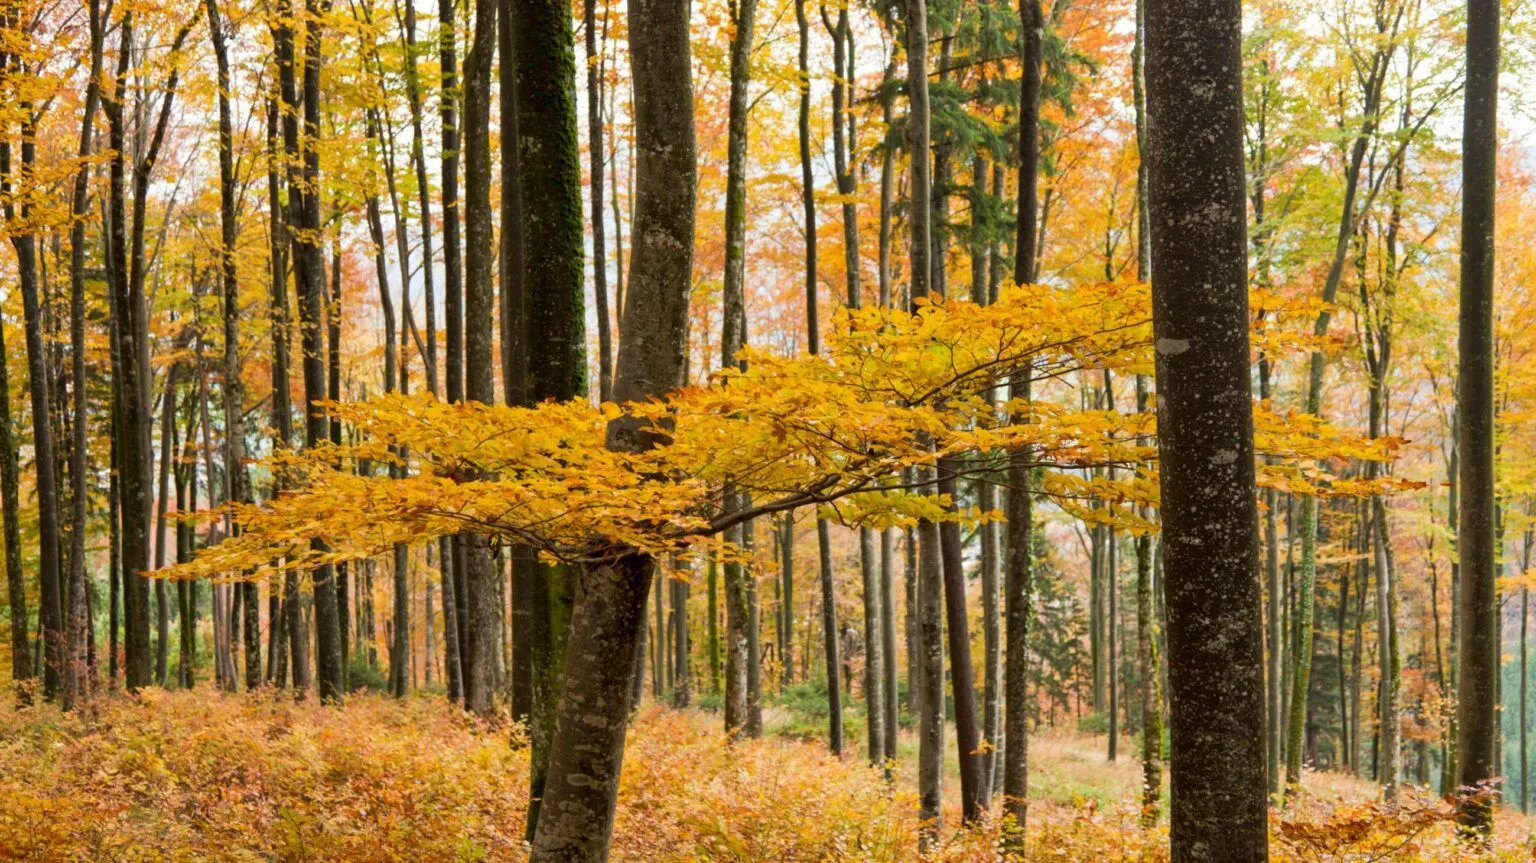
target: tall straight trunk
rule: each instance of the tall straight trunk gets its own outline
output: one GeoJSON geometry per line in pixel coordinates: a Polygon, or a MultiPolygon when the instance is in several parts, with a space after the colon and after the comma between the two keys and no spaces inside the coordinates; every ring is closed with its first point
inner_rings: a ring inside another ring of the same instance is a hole
{"type": "MultiPolygon", "coordinates": [[[[59,528],[61,521],[57,488],[57,471],[53,447],[50,390],[53,383],[44,340],[43,286],[39,268],[36,238],[29,226],[11,231],[10,239],[17,261],[17,276],[23,300],[29,390],[33,430],[33,457],[38,519],[39,626],[43,652],[43,696],[49,700],[64,694],[67,675],[59,528]]],[[[16,105],[23,117],[20,133],[20,162],[14,166],[9,138],[0,143],[0,192],[6,193],[5,219],[11,226],[32,218],[31,207],[24,203],[18,211],[9,196],[13,191],[28,195],[34,180],[36,121],[35,107],[28,99],[16,105]]],[[[0,70],[8,58],[0,52],[0,70]]]]}
{"type": "MultiPolygon", "coordinates": [[[[745,365],[736,356],[746,343],[745,272],[746,166],[751,51],[754,37],[756,0],[734,0],[728,5],[733,28],[730,46],[730,89],[728,111],[727,176],[725,211],[725,256],[722,303],[721,363],[724,368],[739,368],[745,365]]],[[[749,666],[751,614],[748,580],[752,577],[747,565],[733,557],[723,564],[726,627],[725,634],[726,649],[724,678],[725,700],[724,721],[727,735],[750,734],[749,666]]],[[[737,526],[727,532],[726,541],[738,546],[744,544],[745,526],[737,526]]],[[[748,499],[732,494],[732,506],[749,505],[748,499]]]]}
{"type": "Polygon", "coordinates": [[[1238,4],[1216,0],[1146,0],[1147,157],[1162,506],[1166,558],[1172,749],[1171,859],[1177,863],[1265,861],[1268,857],[1262,596],[1253,570],[1258,550],[1252,410],[1249,392],[1249,337],[1246,217],[1243,141],[1241,18],[1238,4]]]}
{"type": "MultiPolygon", "coordinates": [[[[293,438],[291,401],[289,386],[289,317],[287,275],[288,246],[282,195],[279,114],[278,99],[268,98],[266,108],[266,149],[270,248],[269,309],[271,341],[271,413],[274,432],[273,447],[290,448],[293,438]]],[[[269,634],[267,679],[279,687],[285,685],[287,662],[286,640],[288,623],[287,611],[293,593],[284,587],[288,579],[273,578],[269,592],[269,634]]],[[[280,490],[280,477],[275,477],[273,493],[280,490]]]]}
{"type": "MultiPolygon", "coordinates": [[[[1323,310],[1315,318],[1313,334],[1319,339],[1326,336],[1350,243],[1356,234],[1359,217],[1357,203],[1360,177],[1370,139],[1376,132],[1382,91],[1395,47],[1395,25],[1389,25],[1387,17],[1378,17],[1377,46],[1369,56],[1369,68],[1360,70],[1364,119],[1351,144],[1335,246],[1322,291],[1323,310]]],[[[1292,688],[1289,709],[1289,727],[1285,746],[1287,791],[1299,787],[1307,702],[1310,684],[1317,557],[1318,501],[1314,495],[1303,498],[1301,528],[1302,561],[1298,589],[1301,601],[1296,626],[1299,632],[1298,649],[1293,658],[1292,688]]],[[[1320,415],[1325,354],[1315,350],[1309,357],[1305,410],[1313,415],[1320,415]]]]}
{"type": "MultiPolygon", "coordinates": [[[[942,584],[938,528],[934,523],[919,522],[921,562],[917,568],[915,615],[916,680],[909,682],[915,692],[919,715],[919,783],[920,815],[927,844],[937,836],[941,814],[944,698],[941,602],[942,584]]],[[[907,87],[909,102],[907,141],[910,156],[909,229],[910,297],[914,310],[916,301],[929,294],[931,241],[930,118],[927,71],[927,5],[925,0],[906,0],[907,87]]]]}
{"type": "MultiPolygon", "coordinates": [[[[458,402],[464,399],[464,262],[460,232],[459,171],[461,147],[459,120],[460,83],[458,79],[456,0],[438,0],[441,146],[440,171],[442,219],[444,286],[446,395],[448,402],[458,402]]],[[[461,539],[453,536],[448,543],[449,553],[443,556],[452,562],[455,614],[460,655],[462,693],[468,703],[468,677],[473,673],[469,645],[468,580],[461,539]]]]}
{"type": "MultiPolygon", "coordinates": [[[[1457,549],[1460,568],[1459,685],[1457,689],[1457,786],[1464,788],[1495,781],[1501,770],[1494,756],[1497,725],[1498,630],[1495,544],[1493,303],[1498,73],[1500,42],[1499,5],[1493,0],[1469,0],[1462,171],[1462,221],[1460,263],[1459,364],[1457,409],[1460,467],[1457,549]]],[[[1466,828],[1486,835],[1492,827],[1493,808],[1490,801],[1464,797],[1459,819],[1466,828]]]]}
{"type": "MultiPolygon", "coordinates": [[[[169,478],[173,457],[177,456],[175,423],[178,406],[181,365],[176,363],[167,371],[164,391],[162,399],[160,456],[157,468],[155,538],[155,566],[160,569],[171,564],[167,556],[166,541],[169,478]]],[[[155,680],[160,687],[167,685],[169,628],[168,600],[165,580],[157,579],[155,585],[156,617],[155,680]]]]}
{"type": "MultiPolygon", "coordinates": [[[[570,6],[543,1],[520,3],[513,33],[520,202],[522,217],[522,285],[539,287],[524,293],[522,307],[528,401],[568,400],[586,395],[585,315],[583,302],[584,256],[574,50],[570,6]]],[[[539,564],[532,574],[529,637],[532,680],[533,795],[529,823],[536,826],[542,809],[536,799],[543,797],[559,704],[577,579],[571,567],[539,564]]],[[[658,656],[664,656],[663,642],[657,642],[658,656]]]]}
{"type": "MultiPolygon", "coordinates": [[[[501,12],[496,23],[500,56],[498,105],[501,128],[500,147],[501,176],[499,254],[498,265],[503,400],[509,407],[528,404],[528,365],[529,337],[524,283],[525,269],[519,121],[514,0],[501,0],[501,12]]],[[[535,591],[540,588],[538,562],[532,549],[514,544],[510,550],[512,608],[509,629],[512,641],[509,663],[511,709],[514,719],[531,724],[535,702],[533,624],[535,591]]],[[[603,142],[599,136],[591,145],[601,155],[603,142]]],[[[449,597],[445,587],[445,609],[449,597]]]]}
{"type": "Polygon", "coordinates": [[[592,235],[594,290],[599,346],[599,400],[608,402],[612,393],[612,341],[608,304],[604,214],[603,101],[602,62],[597,40],[596,0],[583,0],[583,18],[587,72],[586,80],[590,183],[590,215],[592,235]]]}
{"type": "MultiPolygon", "coordinates": [[[[1157,824],[1161,803],[1162,765],[1162,741],[1164,725],[1160,650],[1158,641],[1159,623],[1154,607],[1154,594],[1161,590],[1154,582],[1153,539],[1146,533],[1136,536],[1136,607],[1138,642],[1138,667],[1141,689],[1142,733],[1142,790],[1141,823],[1149,829],[1157,824]]],[[[1144,38],[1146,0],[1137,0],[1132,63],[1133,96],[1138,154],[1146,137],[1144,38]]],[[[1150,219],[1147,198],[1147,169],[1145,160],[1138,160],[1136,202],[1137,278],[1148,282],[1151,277],[1150,242],[1150,219]]],[[[1136,411],[1145,415],[1150,406],[1149,380],[1144,374],[1135,377],[1136,411]]],[[[1271,496],[1269,516],[1270,564],[1275,565],[1273,496],[1271,496]]],[[[1144,507],[1139,514],[1146,521],[1153,517],[1152,509],[1144,507]]],[[[1275,693],[1280,692],[1278,677],[1271,682],[1275,693]]],[[[1278,737],[1278,712],[1272,719],[1278,737]]],[[[1141,437],[1137,442],[1144,447],[1151,442],[1141,437]]],[[[1277,781],[1272,772],[1271,785],[1277,781]]],[[[1272,589],[1272,597],[1279,591],[1272,589]]]]}
{"type": "MultiPolygon", "coordinates": [[[[93,150],[95,116],[100,102],[100,81],[103,59],[104,24],[99,0],[88,3],[91,68],[82,115],[78,152],[83,161],[75,176],[71,198],[70,259],[70,326],[71,378],[73,392],[70,463],[71,491],[70,535],[71,549],[67,585],[66,632],[66,674],[64,680],[64,705],[67,709],[74,701],[89,696],[95,682],[95,667],[88,660],[88,641],[93,621],[87,604],[88,586],[85,562],[85,536],[87,528],[87,497],[88,443],[87,438],[85,264],[86,255],[85,222],[89,213],[89,163],[84,160],[93,150]]],[[[6,428],[0,435],[0,446],[9,447],[9,405],[0,416],[6,428]]],[[[25,652],[25,617],[18,618],[13,604],[12,627],[21,631],[25,652]]],[[[15,487],[0,478],[0,485],[9,507],[15,487]]],[[[8,382],[0,369],[0,398],[8,400],[8,382]]],[[[7,510],[7,552],[15,513],[7,510]]],[[[3,458],[14,459],[13,452],[3,458]]],[[[20,604],[24,615],[24,599],[20,604]]]]}
{"type": "MultiPolygon", "coordinates": [[[[301,359],[305,409],[305,449],[315,448],[329,439],[328,423],[319,404],[329,396],[323,342],[323,308],[327,297],[322,246],[319,193],[320,159],[320,104],[321,26],[318,0],[305,0],[305,15],[301,87],[293,88],[284,83],[285,108],[296,115],[285,120],[285,137],[291,158],[298,155],[299,165],[290,168],[291,211],[297,216],[290,233],[299,299],[301,359]],[[294,126],[301,115],[303,131],[302,139],[294,126]],[[292,182],[294,170],[298,170],[300,182],[292,182]]],[[[343,694],[339,623],[333,567],[327,563],[310,570],[315,634],[315,677],[321,701],[340,704],[343,694]]],[[[293,34],[290,19],[282,19],[280,26],[289,30],[288,56],[296,62],[291,40],[293,34]]],[[[328,550],[325,540],[313,537],[310,548],[321,553],[328,550]]]]}
{"type": "MultiPolygon", "coordinates": [[[[978,565],[981,590],[984,663],[983,715],[982,736],[990,744],[982,754],[983,768],[981,797],[984,806],[989,806],[994,787],[994,777],[1000,777],[1002,737],[1002,631],[1000,593],[1001,563],[998,553],[998,525],[989,521],[977,528],[980,545],[978,565]]],[[[987,210],[990,175],[986,160],[979,153],[972,159],[971,174],[972,179],[969,253],[971,260],[971,300],[979,306],[992,302],[988,285],[994,249],[987,210]]],[[[984,476],[975,481],[978,509],[984,513],[997,509],[997,486],[984,476]]],[[[986,394],[987,402],[995,409],[998,398],[997,390],[989,388],[986,394]]]]}
{"type": "MultiPolygon", "coordinates": [[[[492,176],[489,131],[491,74],[497,37],[497,3],[487,2],[476,5],[472,44],[465,63],[463,95],[465,212],[464,345],[465,396],[469,401],[494,404],[492,327],[496,314],[494,261],[496,249],[492,222],[491,183],[492,176]]],[[[480,716],[492,712],[500,653],[499,573],[492,557],[488,539],[483,534],[460,534],[463,556],[461,574],[466,583],[468,601],[464,611],[469,623],[465,694],[466,707],[480,716]]],[[[518,32],[538,28],[526,12],[518,32]]],[[[519,133],[526,134],[526,125],[520,124],[519,133]]]]}
{"type": "MultiPolygon", "coordinates": [[[[696,175],[688,0],[630,0],[629,19],[635,98],[637,164],[635,234],[649,239],[634,248],[631,264],[630,301],[626,302],[614,387],[615,400],[634,401],[657,395],[683,382],[689,288],[691,283],[696,175]]],[[[653,563],[647,556],[615,547],[603,562],[583,570],[572,620],[566,672],[548,770],[550,777],[532,848],[531,863],[601,863],[607,859],[630,703],[628,691],[653,563]]],[[[631,420],[620,418],[608,426],[607,446],[618,451],[636,451],[653,445],[654,438],[631,420]]]]}
{"type": "MultiPolygon", "coordinates": [[[[1026,448],[1010,453],[1007,471],[1009,488],[1007,503],[1006,567],[1004,581],[1006,628],[1003,793],[1005,797],[1004,815],[1013,820],[1006,847],[1010,857],[1023,857],[1023,829],[1027,811],[1029,674],[1028,640],[1033,598],[1033,563],[1032,455],[1026,448]]],[[[1039,154],[1039,108],[1041,95],[1043,14],[1038,0],[1020,0],[1022,73],[1019,119],[1019,166],[1014,280],[1018,284],[1027,283],[1034,272],[1039,154]]],[[[1028,402],[1032,394],[1030,368],[1014,374],[1009,386],[1012,399],[1028,402]]]]}
{"type": "MultiPolygon", "coordinates": [[[[325,304],[326,336],[327,398],[335,402],[341,401],[341,339],[343,314],[342,269],[340,234],[341,219],[339,212],[334,219],[331,230],[331,253],[330,288],[325,304]]],[[[337,636],[340,655],[340,685],[343,691],[347,691],[350,645],[349,622],[349,592],[348,563],[344,561],[336,564],[334,572],[337,636]]],[[[342,443],[342,422],[334,418],[329,421],[329,441],[338,448],[342,443]]]]}

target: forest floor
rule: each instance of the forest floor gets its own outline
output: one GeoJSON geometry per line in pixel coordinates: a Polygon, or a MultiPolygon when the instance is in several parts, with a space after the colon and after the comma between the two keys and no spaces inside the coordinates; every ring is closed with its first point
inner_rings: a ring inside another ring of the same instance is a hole
{"type": "MultiPolygon", "coordinates": [[[[403,700],[357,694],[339,711],[273,694],[226,696],[206,687],[192,692],[147,691],[135,698],[105,694],[70,716],[49,707],[0,704],[0,861],[523,861],[528,754],[514,730],[480,723],[429,694],[403,700]]],[[[937,849],[919,856],[915,785],[905,752],[892,786],[865,765],[852,744],[842,761],[789,732],[793,718],[769,712],[767,738],[726,746],[716,714],[645,706],[629,736],[612,856],[616,863],[820,861],[976,863],[998,859],[999,823],[960,830],[957,810],[947,809],[937,849]]],[[[1129,740],[1118,764],[1105,763],[1103,737],[1043,734],[1031,741],[1030,860],[1106,862],[1168,860],[1166,823],[1149,831],[1139,828],[1134,799],[1140,772],[1129,740]]],[[[1303,799],[1272,819],[1275,861],[1363,861],[1532,860],[1532,821],[1509,811],[1501,814],[1492,857],[1474,857],[1458,846],[1439,802],[1410,796],[1398,810],[1375,805],[1370,785],[1341,776],[1311,775],[1303,799]]]]}

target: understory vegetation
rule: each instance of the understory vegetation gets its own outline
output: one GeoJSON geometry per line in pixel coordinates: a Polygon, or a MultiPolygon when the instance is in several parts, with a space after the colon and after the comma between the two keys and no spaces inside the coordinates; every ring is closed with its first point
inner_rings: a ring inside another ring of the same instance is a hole
{"type": "MultiPolygon", "coordinates": [[[[105,696],[68,715],[51,706],[5,704],[0,715],[0,859],[41,863],[72,861],[523,861],[529,753],[519,728],[474,717],[429,693],[401,700],[358,694],[340,711],[274,693],[227,696],[206,687],[190,691],[145,690],[138,698],[105,696]]],[[[914,784],[903,776],[913,765],[903,758],[890,785],[857,758],[834,759],[821,745],[793,738],[792,710],[774,708],[766,737],[725,746],[714,715],[647,704],[634,718],[621,782],[611,859],[639,863],[750,861],[894,863],[921,859],[947,863],[995,860],[1006,825],[997,819],[944,831],[932,853],[920,855],[914,784]]],[[[1396,808],[1375,802],[1373,784],[1333,774],[1308,774],[1304,793],[1271,818],[1273,861],[1435,861],[1532,859],[1531,821],[1513,814],[1497,819],[1492,858],[1478,858],[1455,840],[1447,805],[1410,794],[1396,808]]],[[[1027,828],[1030,861],[1168,861],[1167,823],[1147,831],[1138,826],[1135,760],[1105,763],[1100,742],[1065,732],[1032,740],[1033,794],[1027,828]]],[[[958,803],[944,821],[958,825],[958,803]]]]}

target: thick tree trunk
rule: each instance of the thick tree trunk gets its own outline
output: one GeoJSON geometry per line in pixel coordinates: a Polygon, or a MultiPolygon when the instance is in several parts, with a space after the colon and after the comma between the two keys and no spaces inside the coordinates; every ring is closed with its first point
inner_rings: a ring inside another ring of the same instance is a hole
{"type": "MultiPolygon", "coordinates": [[[[1498,632],[1495,537],[1493,304],[1498,72],[1500,45],[1499,4],[1493,0],[1469,0],[1468,7],[1463,159],[1458,402],[1457,412],[1460,462],[1457,549],[1460,566],[1459,685],[1457,689],[1457,787],[1466,788],[1494,782],[1502,771],[1494,757],[1497,724],[1498,632]]],[[[1488,799],[1466,797],[1461,808],[1460,820],[1467,829],[1487,834],[1492,828],[1493,806],[1488,799]]]]}
{"type": "Polygon", "coordinates": [[[1167,565],[1168,640],[1172,715],[1172,860],[1176,863],[1267,861],[1267,797],[1262,599],[1255,573],[1257,526],[1249,356],[1240,10],[1238,4],[1216,0],[1146,0],[1147,156],[1163,523],[1167,565]]]}
{"type": "MultiPolygon", "coordinates": [[[[637,164],[636,235],[649,238],[634,249],[631,265],[631,302],[626,302],[613,397],[631,401],[659,394],[682,383],[694,231],[695,157],[688,0],[630,0],[629,19],[635,94],[637,164]]],[[[616,548],[607,562],[584,571],[574,609],[564,688],[561,697],[542,811],[533,842],[531,863],[601,863],[607,859],[629,707],[632,671],[653,564],[647,557],[616,548]]],[[[634,422],[621,418],[609,426],[607,442],[611,449],[633,451],[652,445],[652,437],[634,422]]]]}
{"type": "MultiPolygon", "coordinates": [[[[525,330],[518,337],[526,350],[526,399],[532,403],[568,400],[586,395],[585,313],[583,300],[584,244],[573,37],[570,6],[541,0],[519,2],[513,34],[513,57],[515,80],[519,204],[522,216],[521,285],[538,287],[523,293],[519,317],[525,330]]],[[[530,838],[542,812],[537,799],[543,796],[561,697],[577,575],[568,567],[529,562],[522,564],[533,568],[518,582],[529,590],[528,634],[531,683],[532,781],[534,801],[530,806],[530,838]]]]}

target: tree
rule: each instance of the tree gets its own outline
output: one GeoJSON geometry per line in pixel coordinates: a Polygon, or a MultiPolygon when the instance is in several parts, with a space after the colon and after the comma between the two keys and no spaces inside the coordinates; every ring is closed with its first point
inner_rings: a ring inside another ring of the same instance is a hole
{"type": "MultiPolygon", "coordinates": [[[[514,30],[514,48],[519,204],[522,216],[522,285],[535,286],[521,297],[522,344],[541,348],[527,351],[525,388],[527,402],[566,401],[587,394],[585,309],[583,304],[584,244],[573,37],[569,6],[544,0],[522,0],[514,30]]],[[[536,563],[528,602],[532,691],[531,735],[533,744],[531,780],[530,831],[537,824],[561,695],[576,578],[570,566],[536,563]]]]}
{"type": "Polygon", "coordinates": [[[1160,474],[1168,617],[1168,653],[1172,714],[1172,860],[1182,862],[1267,860],[1267,797],[1264,740],[1264,676],[1261,598],[1253,567],[1258,558],[1252,413],[1250,393],[1240,7],[1224,0],[1147,0],[1145,38],[1148,192],[1156,351],[1160,474]]]}
{"type": "MultiPolygon", "coordinates": [[[[657,395],[682,382],[694,230],[695,158],[688,0],[629,0],[629,26],[635,93],[637,163],[634,235],[653,239],[634,246],[614,386],[615,398],[633,401],[657,395]]],[[[547,785],[531,856],[532,863],[600,863],[607,859],[630,703],[630,680],[654,563],[648,555],[620,547],[607,550],[603,560],[581,571],[567,651],[566,681],[557,716],[548,774],[557,781],[547,785]]],[[[608,426],[607,447],[621,452],[647,449],[654,440],[631,420],[619,417],[608,426]]]]}
{"type": "MultiPolygon", "coordinates": [[[[1034,527],[1032,492],[1033,470],[1028,452],[1012,452],[1008,466],[1009,492],[1007,502],[1007,562],[1005,582],[1006,646],[1003,792],[1005,796],[1005,813],[1014,819],[1016,833],[1011,839],[1010,850],[1022,856],[1022,829],[1027,811],[1029,668],[1028,643],[1034,591],[1032,557],[1034,527]]],[[[1036,220],[1039,161],[1039,113],[1041,93],[1043,14],[1038,0],[1020,0],[1022,79],[1019,116],[1019,169],[1014,279],[1017,284],[1029,283],[1036,268],[1036,220]]],[[[1030,369],[1013,377],[1010,386],[1012,398],[1029,400],[1031,392],[1030,369]]]]}
{"type": "Polygon", "coordinates": [[[1497,727],[1497,679],[1499,663],[1496,575],[1496,507],[1494,487],[1494,386],[1493,313],[1495,204],[1497,157],[1497,101],[1500,36],[1499,5],[1491,0],[1468,0],[1462,170],[1462,227],[1460,253],[1459,365],[1457,411],[1460,467],[1457,548],[1460,564],[1459,686],[1457,693],[1457,786],[1463,790],[1460,819],[1465,828],[1486,836],[1492,828],[1493,806],[1488,797],[1465,794],[1495,781],[1500,771],[1494,756],[1497,727]]]}

